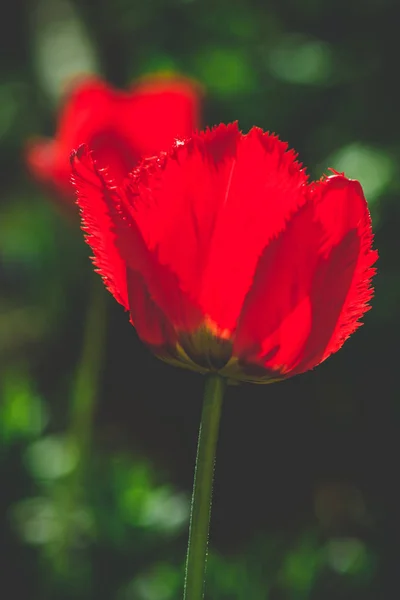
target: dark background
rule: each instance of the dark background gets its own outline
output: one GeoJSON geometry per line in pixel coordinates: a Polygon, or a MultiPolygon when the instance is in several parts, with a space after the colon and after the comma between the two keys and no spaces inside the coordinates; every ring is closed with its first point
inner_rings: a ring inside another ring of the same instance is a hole
{"type": "Polygon", "coordinates": [[[208,580],[209,600],[384,600],[397,597],[400,544],[398,474],[400,407],[398,378],[399,304],[400,297],[399,236],[400,91],[398,73],[400,8],[396,0],[282,1],[115,1],[13,0],[0,23],[0,362],[0,476],[2,597],[40,599],[174,600],[181,597],[187,529],[188,500],[192,481],[203,381],[200,376],[173,369],[153,358],[139,342],[122,309],[98,286],[97,292],[107,303],[107,337],[93,417],[82,426],[87,451],[74,447],[70,421],[87,308],[96,283],[80,231],[66,220],[25,172],[22,148],[32,134],[53,135],[62,80],[81,70],[96,71],[121,88],[146,72],[175,70],[198,79],[205,87],[204,125],[237,120],[245,131],[254,124],[277,133],[295,149],[316,179],[330,166],[360,180],[369,199],[380,257],[373,308],[362,327],[337,354],[313,372],[270,386],[241,386],[227,390],[217,460],[208,580]]]}

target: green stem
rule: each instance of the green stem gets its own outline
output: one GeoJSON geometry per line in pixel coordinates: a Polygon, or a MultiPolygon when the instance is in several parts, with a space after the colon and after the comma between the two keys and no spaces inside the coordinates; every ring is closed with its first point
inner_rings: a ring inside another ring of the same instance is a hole
{"type": "Polygon", "coordinates": [[[81,355],[77,371],[72,397],[70,419],[70,432],[79,449],[80,463],[83,463],[91,444],[93,415],[99,388],[105,345],[107,295],[97,277],[92,282],[88,304],[81,355]]]}
{"type": "Polygon", "coordinates": [[[204,596],[204,586],[207,556],[214,467],[225,382],[219,375],[210,375],[206,382],[202,415],[199,433],[191,508],[184,591],[184,600],[202,600],[204,596]]]}
{"type": "Polygon", "coordinates": [[[70,516],[83,499],[87,464],[91,449],[92,440],[93,420],[100,383],[105,345],[106,325],[107,294],[97,277],[93,276],[91,283],[85,319],[81,352],[75,376],[71,398],[68,434],[77,451],[78,462],[75,468],[54,492],[60,505],[65,525],[65,530],[58,549],[54,554],[55,567],[59,574],[68,577],[71,570],[72,551],[71,546],[74,532],[69,523],[70,516]]]}

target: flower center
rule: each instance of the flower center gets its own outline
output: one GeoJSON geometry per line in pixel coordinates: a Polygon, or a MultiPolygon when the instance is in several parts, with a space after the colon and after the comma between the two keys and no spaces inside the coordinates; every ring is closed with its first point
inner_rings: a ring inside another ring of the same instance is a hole
{"type": "Polygon", "coordinates": [[[232,341],[218,336],[205,324],[192,333],[181,332],[179,336],[179,343],[182,348],[190,359],[197,365],[205,369],[218,370],[222,369],[229,361],[232,355],[232,341]]]}

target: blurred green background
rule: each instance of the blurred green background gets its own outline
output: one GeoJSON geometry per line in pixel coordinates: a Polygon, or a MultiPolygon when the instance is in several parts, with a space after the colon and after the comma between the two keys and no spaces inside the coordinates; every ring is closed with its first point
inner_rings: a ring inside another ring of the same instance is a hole
{"type": "MultiPolygon", "coordinates": [[[[380,257],[373,308],[362,327],[339,352],[315,371],[276,385],[231,387],[224,408],[217,462],[207,592],[209,600],[383,600],[399,597],[400,522],[399,515],[400,396],[398,381],[400,273],[399,267],[400,183],[400,87],[398,73],[400,5],[394,0],[281,1],[233,0],[113,0],[13,0],[0,24],[0,449],[0,515],[1,597],[37,600],[173,600],[181,598],[189,503],[201,402],[203,378],[168,367],[151,356],[141,344],[122,309],[98,286],[98,298],[107,305],[105,354],[93,407],[79,402],[91,384],[89,370],[78,373],[91,290],[96,284],[81,233],[67,222],[27,176],[21,151],[28,136],[53,133],[63,80],[81,70],[99,72],[115,85],[124,86],[148,71],[176,70],[200,80],[206,89],[204,124],[211,125],[238,119],[244,131],[254,124],[277,133],[295,149],[316,179],[330,166],[360,180],[370,203],[380,257]]],[[[89,361],[97,344],[89,334],[89,361]]]]}

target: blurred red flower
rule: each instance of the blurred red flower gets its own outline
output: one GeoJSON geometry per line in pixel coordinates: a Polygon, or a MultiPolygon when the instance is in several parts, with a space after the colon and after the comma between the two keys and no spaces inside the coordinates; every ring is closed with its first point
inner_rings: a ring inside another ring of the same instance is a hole
{"type": "Polygon", "coordinates": [[[216,371],[232,380],[263,382],[284,379],[311,369],[336,352],[360,324],[359,319],[367,311],[372,292],[371,281],[377,254],[372,248],[373,237],[369,212],[360,184],[338,173],[311,184],[295,155],[275,136],[255,127],[245,136],[234,123],[196,134],[188,141],[175,143],[172,150],[142,164],[119,186],[97,164],[85,145],[72,155],[73,174],[87,239],[94,252],[94,263],[114,297],[129,311],[139,336],[159,357],[175,364],[202,371],[216,371]]]}
{"type": "Polygon", "coordinates": [[[188,137],[199,125],[200,88],[192,81],[182,77],[155,75],[141,79],[127,92],[114,89],[105,82],[93,77],[85,77],[75,81],[67,95],[59,117],[55,139],[32,139],[27,145],[26,158],[29,169],[37,180],[68,200],[76,200],[70,180],[71,174],[69,159],[71,148],[76,148],[82,143],[87,143],[95,152],[98,165],[110,167],[116,180],[121,181],[143,156],[151,156],[169,148],[175,138],[188,137]]]}

